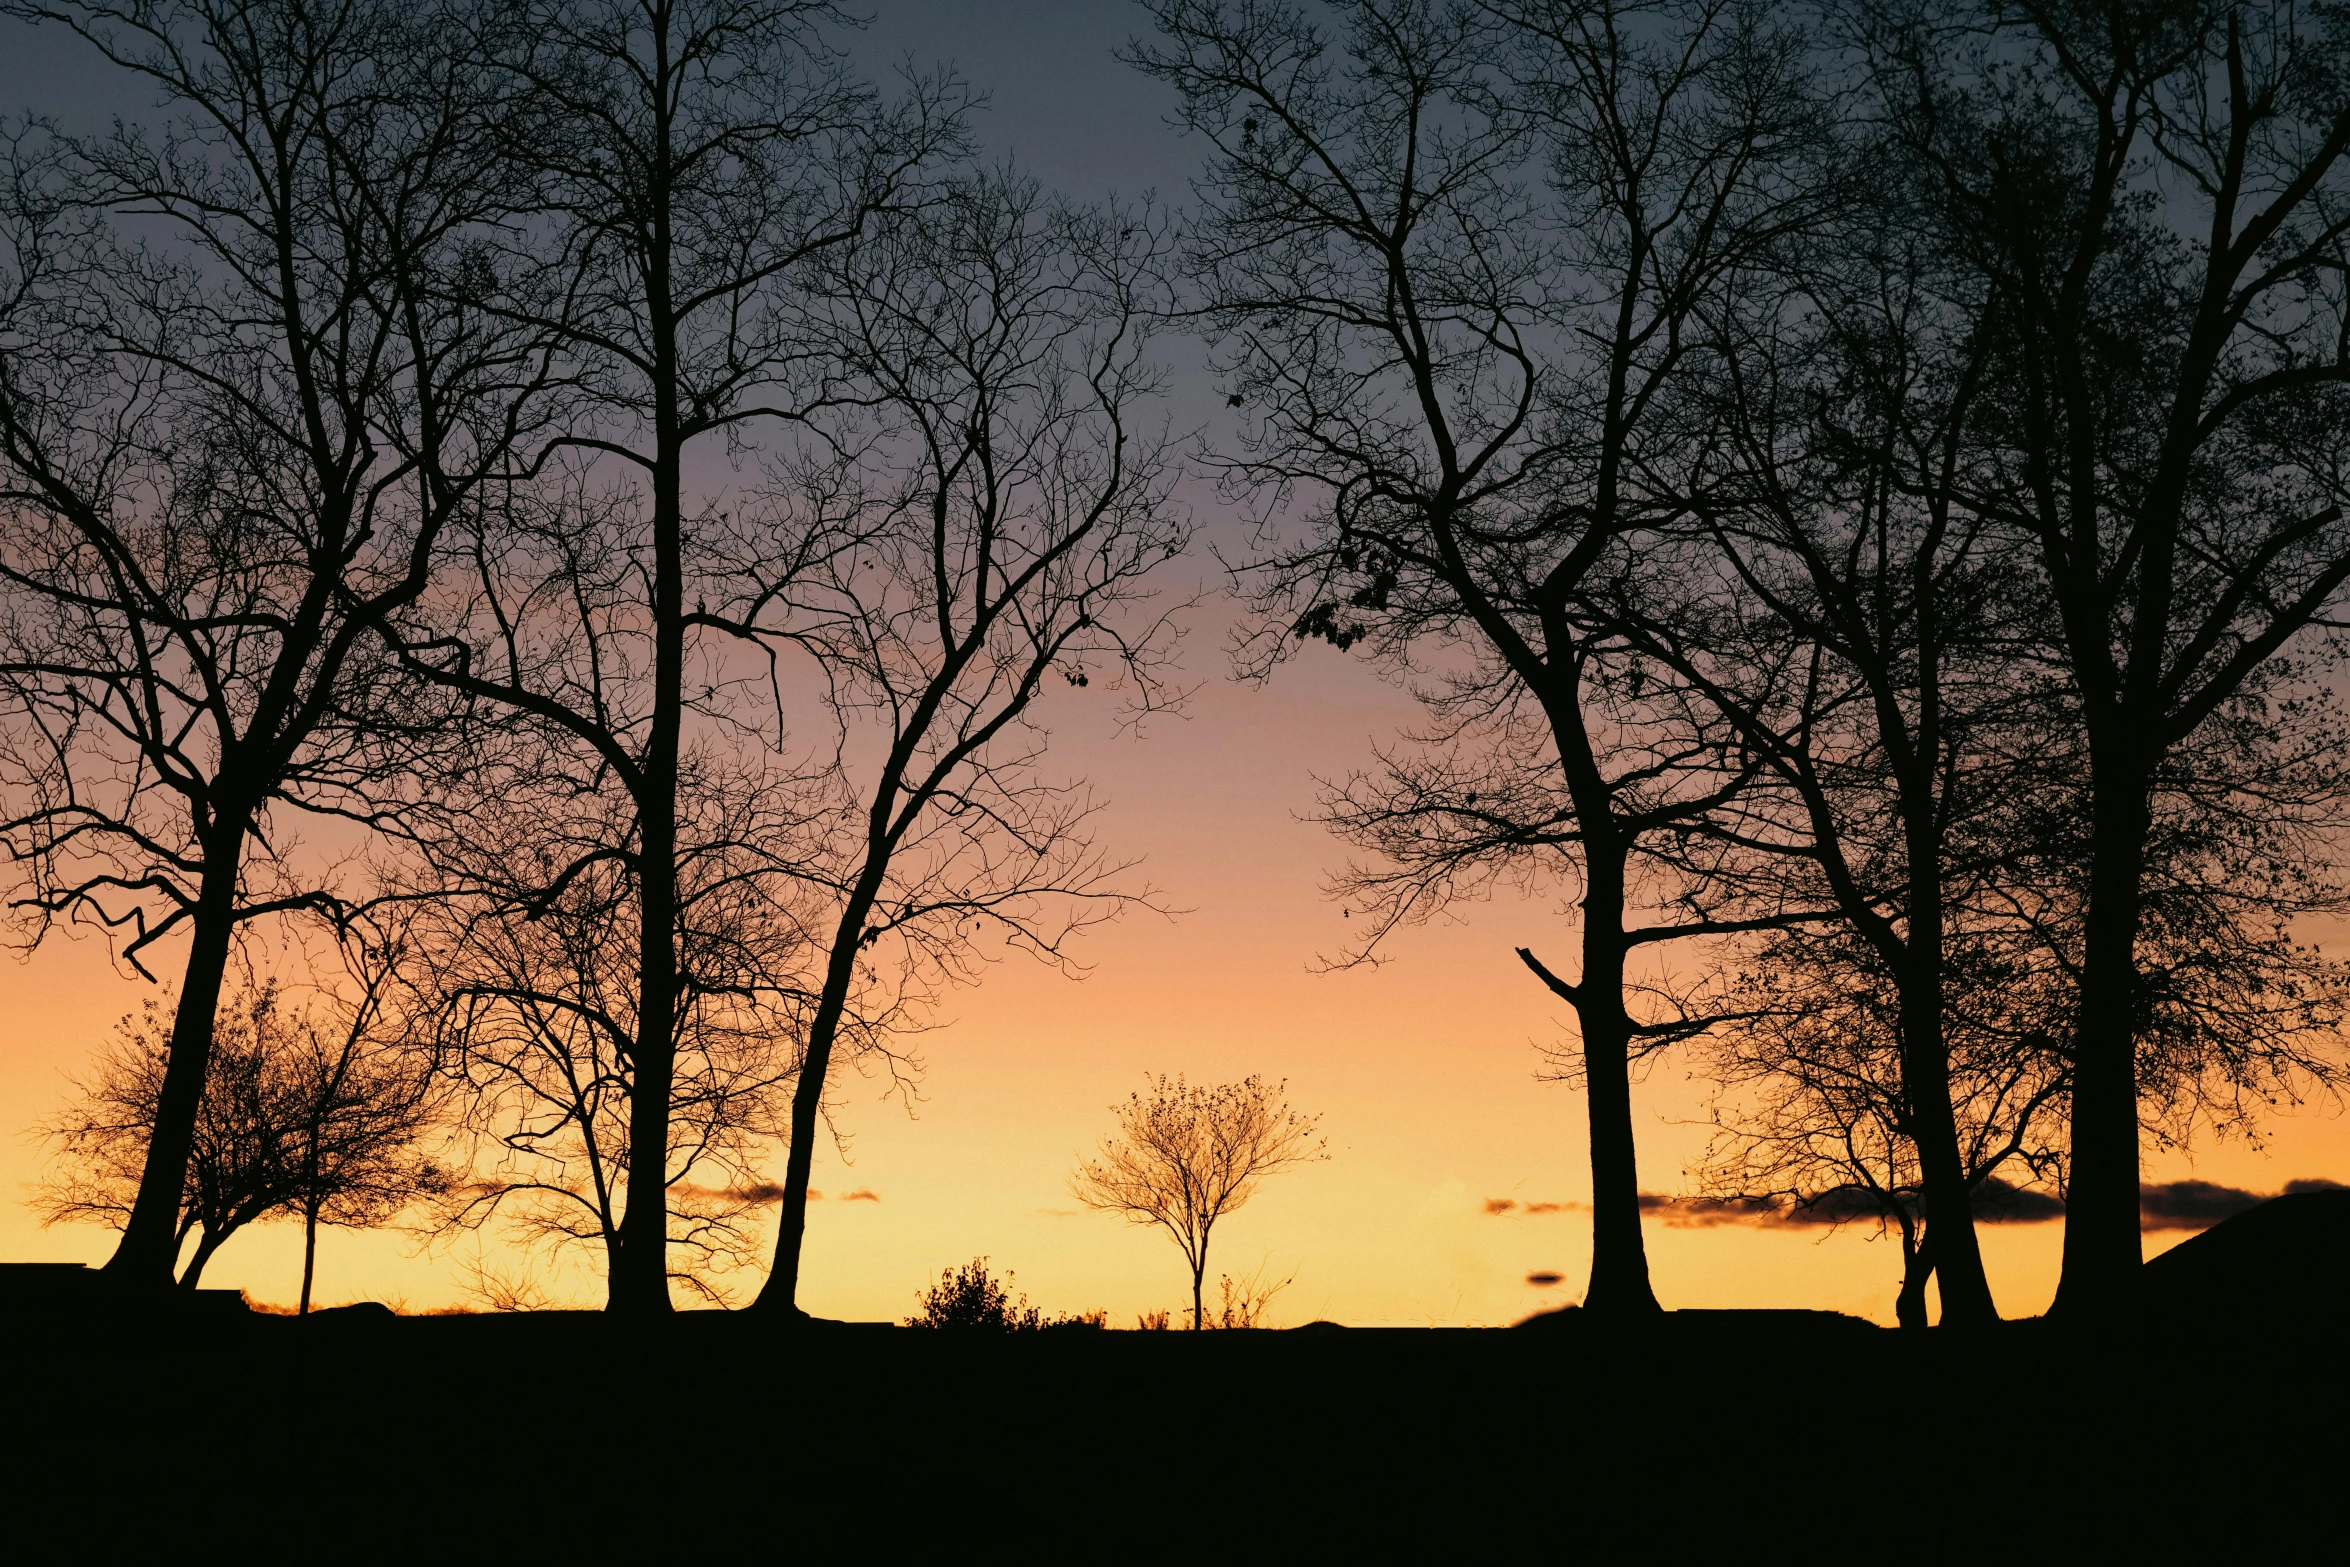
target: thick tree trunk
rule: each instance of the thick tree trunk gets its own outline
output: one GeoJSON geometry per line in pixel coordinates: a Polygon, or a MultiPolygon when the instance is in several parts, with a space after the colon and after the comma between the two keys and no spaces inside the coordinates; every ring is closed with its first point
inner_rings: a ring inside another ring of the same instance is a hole
{"type": "Polygon", "coordinates": [[[675,1033],[680,987],[676,961],[678,772],[683,714],[684,655],[682,375],[672,271],[675,72],[670,17],[663,13],[649,29],[654,138],[645,207],[651,224],[641,277],[652,357],[648,388],[653,438],[650,472],[653,575],[651,611],[654,643],[652,712],[635,809],[638,843],[639,932],[638,1011],[630,1077],[630,1146],[620,1245],[610,1276],[609,1309],[626,1314],[660,1314],[672,1310],[667,1273],[667,1146],[675,1068],[675,1033]]]}
{"type": "Polygon", "coordinates": [[[1643,1234],[1629,1076],[1632,1030],[1622,997],[1626,953],[1623,935],[1624,859],[1602,843],[1587,843],[1582,972],[1574,996],[1583,1048],[1594,1215],[1592,1267],[1582,1309],[1620,1316],[1646,1316],[1660,1312],[1651,1284],[1643,1234]]]}
{"type": "Polygon", "coordinates": [[[2145,843],[2150,824],[2142,778],[2109,790],[2099,778],[2092,831],[2090,892],[2074,1048],[2071,1139],[2061,1280],[2051,1314],[2083,1321],[2109,1315],[2129,1305],[2143,1258],[2140,1230],[2140,1152],[2135,1051],[2138,1002],[2135,945],[2140,923],[2145,843]]]}
{"type": "Polygon", "coordinates": [[[205,870],[191,924],[191,943],[177,1002],[166,1067],[138,1193],[117,1249],[103,1270],[110,1280],[130,1286],[161,1288],[171,1284],[181,1238],[179,1218],[195,1130],[206,1085],[216,1017],[236,922],[244,828],[242,821],[219,823],[204,839],[205,870]]]}

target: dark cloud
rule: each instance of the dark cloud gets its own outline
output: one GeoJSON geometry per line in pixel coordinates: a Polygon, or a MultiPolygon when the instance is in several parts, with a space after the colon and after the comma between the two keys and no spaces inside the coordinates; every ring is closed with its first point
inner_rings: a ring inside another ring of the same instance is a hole
{"type": "MultiPolygon", "coordinates": [[[[1642,1192],[1641,1209],[1676,1227],[1708,1227],[1731,1224],[1807,1227],[1873,1222],[1893,1217],[1882,1194],[1871,1188],[1848,1184],[1799,1200],[1763,1197],[1737,1198],[1677,1197],[1642,1192]]],[[[2063,1202],[2050,1192],[2012,1185],[1993,1176],[1981,1183],[1974,1194],[1973,1211],[1980,1221],[2038,1223],[2063,1216],[2063,1202]]]]}
{"type": "Polygon", "coordinates": [[[880,1202],[878,1194],[869,1189],[860,1189],[847,1194],[839,1200],[846,1202],[863,1201],[880,1202]]]}
{"type": "Polygon", "coordinates": [[[2204,1229],[2266,1200],[2266,1195],[2205,1181],[2191,1180],[2147,1185],[2141,1188],[2142,1229],[2204,1229]]]}
{"type": "Polygon", "coordinates": [[[1889,1216],[1882,1202],[1873,1191],[1858,1186],[1843,1186],[1821,1193],[1808,1201],[1790,1204],[1783,1210],[1770,1211],[1761,1216],[1764,1220],[1793,1225],[1812,1225],[1831,1226],[1889,1216]]]}
{"type": "Polygon", "coordinates": [[[1766,1222],[1778,1215],[1779,1205],[1770,1198],[1730,1198],[1680,1197],[1644,1192],[1637,1196],[1642,1212],[1656,1214],[1673,1227],[1713,1227],[1717,1225],[1766,1222]]]}
{"type": "Polygon", "coordinates": [[[2052,1192],[2037,1188],[2015,1186],[1994,1176],[1986,1178],[1976,1190],[1972,1205],[1974,1214],[1980,1221],[2038,1223],[2061,1219],[2064,1213],[2064,1200],[2052,1192]]]}
{"type": "MultiPolygon", "coordinates": [[[[681,1197],[711,1201],[728,1201],[761,1204],[781,1202],[785,1188],[775,1183],[761,1182],[728,1187],[711,1187],[686,1184],[673,1189],[681,1197]]],[[[807,1195],[812,1200],[821,1198],[821,1192],[810,1190],[807,1195]]]]}
{"type": "Polygon", "coordinates": [[[1545,1270],[1527,1274],[1527,1283],[1533,1286],[1547,1288],[1563,1282],[1565,1276],[1559,1272],[1545,1270]]]}
{"type": "MultiPolygon", "coordinates": [[[[1877,1191],[1861,1186],[1838,1187],[1801,1202],[1775,1198],[1720,1198],[1643,1192],[1637,1197],[1641,1211],[1673,1227],[1758,1226],[1828,1226],[1890,1218],[1877,1191]]],[[[2142,1189],[2142,1227],[2150,1231],[2206,1228],[2277,1195],[2195,1180],[2145,1185],[2142,1189]]],[[[1973,1196],[1973,1214],[1979,1222],[2033,1224],[2062,1220],[2066,1204],[2055,1192],[1989,1177],[1979,1184],[1973,1196]]],[[[1587,1204],[1486,1199],[1484,1212],[1494,1215],[1587,1211],[1587,1204]]],[[[2282,1194],[2346,1189],[2343,1183],[2324,1178],[2304,1178],[2285,1182],[2282,1194]]]]}

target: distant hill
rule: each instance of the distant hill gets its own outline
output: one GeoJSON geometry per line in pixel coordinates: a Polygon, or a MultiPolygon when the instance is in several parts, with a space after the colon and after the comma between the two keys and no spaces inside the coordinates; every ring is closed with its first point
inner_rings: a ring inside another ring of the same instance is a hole
{"type": "Polygon", "coordinates": [[[2268,1200],[2209,1229],[2145,1264],[2142,1299],[2150,1313],[2167,1318],[2210,1316],[2299,1322],[2350,1317],[2350,1189],[2296,1192],[2268,1200]]]}

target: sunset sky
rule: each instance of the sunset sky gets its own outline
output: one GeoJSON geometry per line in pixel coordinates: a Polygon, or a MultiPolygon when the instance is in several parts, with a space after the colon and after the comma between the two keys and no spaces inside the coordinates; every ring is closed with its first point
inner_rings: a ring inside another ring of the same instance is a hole
{"type": "MultiPolygon", "coordinates": [[[[1310,820],[1317,775],[1344,774],[1414,719],[1412,703],[1354,659],[1317,645],[1261,689],[1233,682],[1224,656],[1232,606],[1211,595],[1186,642],[1191,705],[1134,736],[1117,733],[1105,694],[1069,689],[1053,694],[1054,769],[1090,778],[1107,800],[1100,836],[1114,857],[1136,857],[1174,916],[1135,913],[1085,940],[1081,983],[1014,956],[950,1002],[919,1049],[926,1068],[911,1107],[873,1079],[848,1084],[838,1121],[850,1151],[820,1153],[800,1301],[818,1315],[903,1318],[928,1276],[981,1253],[1048,1312],[1106,1308],[1117,1326],[1186,1294],[1183,1263],[1166,1237],[1079,1209],[1066,1180],[1144,1072],[1287,1078],[1293,1105],[1322,1115],[1330,1161],[1282,1175],[1217,1232],[1209,1271],[1296,1277],[1274,1309],[1278,1322],[1501,1324],[1578,1298],[1589,1257],[1583,1106],[1575,1091],[1543,1080],[1543,1048],[1570,1040],[1566,1010],[1523,970],[1512,947],[1568,960],[1573,927],[1553,898],[1477,904],[1452,923],[1405,933],[1377,971],[1314,972],[1349,932],[1319,885],[1345,851],[1310,820]]],[[[1070,193],[1183,198],[1193,150],[1162,123],[1169,95],[1110,57],[1143,17],[1113,0],[873,0],[880,20],[855,46],[866,67],[951,61],[994,98],[979,127],[989,147],[1070,193]]],[[[43,1156],[24,1128],[59,1105],[70,1073],[151,987],[116,968],[98,940],[58,940],[0,973],[0,1258],[104,1260],[114,1235],[88,1226],[42,1230],[18,1199],[43,1156]]],[[[1899,1249],[1858,1229],[1694,1223],[1658,1212],[1648,1234],[1656,1291],[1664,1306],[1808,1306],[1892,1320],[1899,1249]]],[[[2336,1106],[2278,1114],[2265,1147],[2226,1142],[2148,1161],[2150,1182],[2195,1178],[2270,1193],[2294,1178],[2350,1181],[2350,1127],[2336,1106]]],[[[457,1302],[472,1242],[420,1256],[402,1235],[327,1232],[320,1245],[322,1299],[384,1298],[419,1308],[457,1302]]],[[[0,59],[0,109],[36,108],[73,124],[144,105],[103,101],[74,40],[9,24],[0,59]]],[[[1679,1194],[1706,1139],[1706,1086],[1669,1057],[1634,1091],[1644,1190],[1679,1194]]],[[[2041,1311],[2056,1285],[2060,1226],[2006,1223],[1983,1232],[1990,1278],[2003,1315],[2041,1311]]],[[[299,1229],[281,1224],[244,1231],[218,1256],[204,1282],[290,1302],[299,1286],[299,1229]]],[[[1214,399],[1192,368],[1179,380],[1177,423],[1205,422],[1214,399]]],[[[1203,485],[1191,494],[1209,538],[1237,544],[1240,531],[1203,485]]],[[[599,1304],[600,1287],[577,1267],[551,1276],[567,1299],[599,1304]]],[[[1221,583],[1204,551],[1178,568],[1212,595],[1221,583]]],[[[2190,1232],[2149,1232],[2150,1254],[2190,1232]]]]}

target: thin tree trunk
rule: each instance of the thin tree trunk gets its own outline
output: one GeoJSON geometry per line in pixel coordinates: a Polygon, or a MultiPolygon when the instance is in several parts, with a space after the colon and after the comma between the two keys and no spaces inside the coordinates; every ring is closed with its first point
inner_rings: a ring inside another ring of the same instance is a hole
{"type": "Polygon", "coordinates": [[[1922,1330],[1929,1325],[1925,1287],[1935,1270],[1934,1262],[1933,1231],[1930,1225],[1924,1237],[1912,1245],[1905,1245],[1905,1265],[1903,1282],[1896,1303],[1897,1321],[1902,1328],[1922,1330]]]}
{"type": "Polygon", "coordinates": [[[864,946],[865,923],[877,902],[892,850],[886,830],[896,779],[886,777],[877,788],[868,816],[866,862],[836,925],[823,989],[810,1027],[807,1051],[794,1090],[790,1138],[775,1260],[768,1278],[753,1308],[789,1317],[804,1316],[796,1301],[814,1149],[829,1063],[854,979],[857,956],[864,946]]]}
{"type": "Polygon", "coordinates": [[[178,1286],[184,1290],[192,1291],[198,1287],[202,1273],[209,1261],[225,1241],[226,1233],[217,1235],[209,1231],[201,1233],[198,1246],[186,1269],[178,1280],[178,1286]]]}
{"type": "Polygon", "coordinates": [[[318,1223],[318,1204],[314,1201],[305,1205],[305,1242],[303,1270],[298,1315],[305,1316],[310,1314],[315,1260],[315,1247],[318,1223]]]}
{"type": "Polygon", "coordinates": [[[205,869],[191,926],[191,943],[176,1008],[165,1073],[137,1197],[116,1251],[103,1270],[111,1280],[134,1287],[169,1287],[181,1240],[179,1217],[196,1126],[206,1085],[215,1022],[234,930],[244,831],[241,821],[219,825],[204,839],[205,869]]]}
{"type": "MultiPolygon", "coordinates": [[[[629,1171],[620,1250],[611,1281],[610,1308],[625,1313],[660,1313],[672,1310],[667,1277],[666,1155],[675,1065],[675,1027],[679,994],[675,944],[677,905],[677,799],[684,672],[681,434],[677,405],[679,366],[669,270],[669,203],[670,129],[665,103],[656,130],[658,146],[650,205],[654,226],[646,282],[653,347],[654,457],[652,472],[654,683],[653,707],[636,810],[639,846],[639,1006],[631,1076],[629,1171]]],[[[651,30],[658,58],[654,79],[666,90],[671,79],[668,31],[659,25],[651,30]]]]}
{"type": "Polygon", "coordinates": [[[826,1074],[851,983],[865,921],[879,877],[870,859],[867,873],[856,888],[836,930],[823,993],[810,1028],[808,1047],[794,1091],[791,1131],[775,1261],[754,1309],[790,1316],[803,1315],[795,1299],[806,1226],[806,1206],[826,1074]]]}
{"type": "Polygon", "coordinates": [[[1194,1312],[1193,1331],[1202,1331],[1204,1327],[1204,1261],[1205,1253],[1203,1248],[1199,1261],[1194,1267],[1193,1291],[1194,1299],[1194,1312]]]}
{"type": "Polygon", "coordinates": [[[2140,1154],[2135,1051],[2137,984],[2134,951],[2141,915],[2144,845],[2148,825],[2144,786],[2109,791],[2099,779],[2093,826],[2091,884],[2073,1062],[2072,1124],[2061,1279],[2051,1315],[2089,1320],[2127,1307],[2143,1257],[2140,1229],[2140,1154]]]}
{"type": "MultiPolygon", "coordinates": [[[[1943,1024],[1943,933],[1938,875],[1928,874],[1923,885],[1914,880],[1900,997],[1903,1088],[1923,1178],[1925,1218],[1940,1284],[1941,1314],[1944,1325],[1974,1327],[1999,1321],[1981,1258],[1972,1212],[1972,1194],[1951,1105],[1948,1055],[1943,1024]]],[[[1935,854],[1940,846],[1929,843],[1915,853],[1935,854]]]]}

